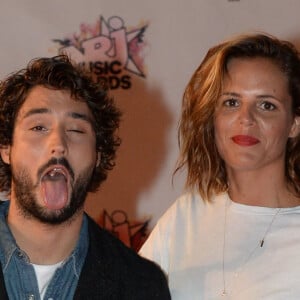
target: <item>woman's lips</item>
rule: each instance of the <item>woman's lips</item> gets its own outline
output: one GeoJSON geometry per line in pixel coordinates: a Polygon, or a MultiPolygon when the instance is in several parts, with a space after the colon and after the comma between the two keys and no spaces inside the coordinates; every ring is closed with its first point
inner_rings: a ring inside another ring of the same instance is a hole
{"type": "Polygon", "coordinates": [[[251,136],[245,135],[237,135],[232,137],[233,142],[241,146],[252,146],[258,144],[260,141],[256,138],[251,136]]]}

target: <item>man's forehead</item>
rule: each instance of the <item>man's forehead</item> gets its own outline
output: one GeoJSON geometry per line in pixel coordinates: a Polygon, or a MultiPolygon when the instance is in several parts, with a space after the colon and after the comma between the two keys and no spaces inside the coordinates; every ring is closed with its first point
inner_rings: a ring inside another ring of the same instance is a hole
{"type": "Polygon", "coordinates": [[[72,116],[72,114],[80,114],[88,116],[90,118],[92,118],[92,113],[89,108],[86,102],[74,99],[68,91],[62,90],[55,90],[40,86],[37,86],[29,93],[19,111],[18,116],[19,117],[23,118],[30,115],[37,114],[45,114],[58,113],[67,115],[72,116]]]}

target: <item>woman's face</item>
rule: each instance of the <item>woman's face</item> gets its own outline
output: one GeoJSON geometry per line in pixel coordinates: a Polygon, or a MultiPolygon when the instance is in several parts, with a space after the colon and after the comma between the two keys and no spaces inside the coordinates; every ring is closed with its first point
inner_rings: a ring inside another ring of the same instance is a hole
{"type": "Polygon", "coordinates": [[[220,97],[217,102],[214,123],[216,144],[220,155],[225,162],[227,170],[242,171],[255,170],[271,166],[276,168],[284,165],[287,138],[294,137],[298,134],[298,126],[292,112],[292,100],[288,90],[288,79],[278,66],[270,60],[266,58],[235,58],[228,62],[228,73],[224,79],[224,86],[220,97]]]}

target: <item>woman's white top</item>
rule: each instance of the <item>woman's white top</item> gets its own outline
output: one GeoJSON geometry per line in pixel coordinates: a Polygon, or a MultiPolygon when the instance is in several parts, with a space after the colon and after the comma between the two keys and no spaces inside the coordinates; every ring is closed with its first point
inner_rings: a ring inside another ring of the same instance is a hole
{"type": "Polygon", "coordinates": [[[239,204],[231,201],[226,193],[218,196],[210,202],[205,202],[197,195],[186,194],[179,198],[161,218],[148,239],[141,249],[140,254],[158,263],[167,274],[172,297],[173,300],[204,299],[263,300],[290,299],[300,299],[300,206],[292,208],[283,208],[278,212],[277,208],[258,207],[239,204]],[[263,247],[259,243],[265,235],[263,247]],[[225,287],[226,295],[221,296],[225,287]]]}

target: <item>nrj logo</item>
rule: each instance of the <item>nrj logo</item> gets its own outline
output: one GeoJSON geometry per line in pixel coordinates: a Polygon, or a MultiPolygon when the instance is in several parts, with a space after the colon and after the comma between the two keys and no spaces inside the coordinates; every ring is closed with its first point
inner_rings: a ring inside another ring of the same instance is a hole
{"type": "Polygon", "coordinates": [[[144,64],[145,49],[147,45],[144,40],[144,33],[148,25],[144,24],[130,29],[126,27],[122,18],[118,16],[113,16],[106,20],[101,16],[99,20],[94,25],[80,24],[80,34],[74,33],[62,39],[54,39],[53,41],[59,44],[59,53],[63,53],[69,56],[76,62],[91,71],[96,81],[100,82],[104,81],[112,89],[129,89],[132,85],[132,75],[145,77],[144,64]]]}

